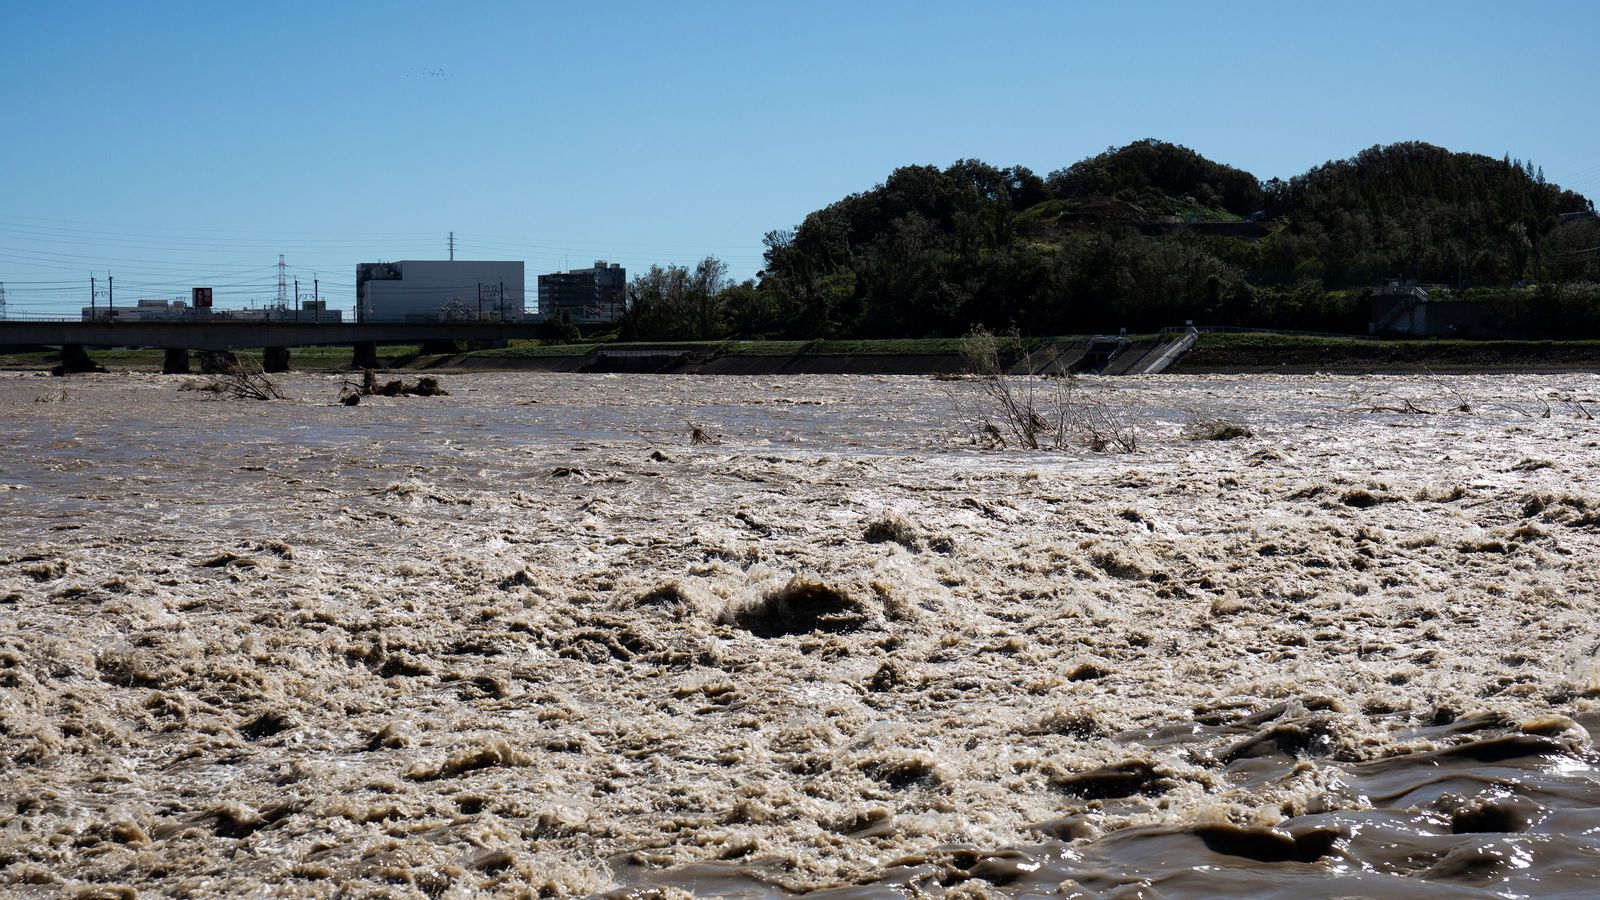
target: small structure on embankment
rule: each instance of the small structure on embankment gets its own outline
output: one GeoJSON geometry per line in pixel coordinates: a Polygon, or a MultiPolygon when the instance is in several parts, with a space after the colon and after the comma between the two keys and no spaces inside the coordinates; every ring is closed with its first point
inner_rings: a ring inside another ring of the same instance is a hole
{"type": "Polygon", "coordinates": [[[1493,309],[1486,303],[1435,296],[1429,289],[1410,281],[1389,281],[1373,295],[1368,334],[1384,337],[1431,337],[1502,338],[1510,336],[1493,321],[1493,309]]]}

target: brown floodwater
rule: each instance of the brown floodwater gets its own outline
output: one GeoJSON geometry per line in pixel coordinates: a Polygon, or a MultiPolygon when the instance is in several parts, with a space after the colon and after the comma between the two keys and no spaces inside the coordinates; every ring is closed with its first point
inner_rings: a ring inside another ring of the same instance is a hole
{"type": "Polygon", "coordinates": [[[287,376],[285,402],[217,402],[161,376],[125,374],[55,380],[7,373],[0,385],[0,890],[12,896],[204,896],[731,895],[1398,896],[1591,896],[1600,892],[1600,780],[1590,730],[1600,724],[1600,622],[1594,574],[1600,513],[1593,375],[1449,377],[1202,376],[1084,380],[1076,396],[1136,431],[1137,453],[984,451],[971,440],[985,408],[977,384],[906,377],[682,377],[477,374],[445,378],[451,396],[336,404],[338,378],[287,376]],[[1222,418],[1254,431],[1236,441],[1189,440],[1187,423],[1222,418]]]}

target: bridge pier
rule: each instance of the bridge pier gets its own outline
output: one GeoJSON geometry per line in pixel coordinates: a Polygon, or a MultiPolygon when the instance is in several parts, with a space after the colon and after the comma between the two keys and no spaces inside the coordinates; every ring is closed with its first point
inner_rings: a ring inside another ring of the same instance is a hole
{"type": "Polygon", "coordinates": [[[189,374],[191,371],[189,353],[187,349],[170,348],[165,350],[163,366],[163,374],[173,375],[178,374],[189,374]]]}
{"type": "Polygon", "coordinates": [[[52,368],[52,374],[58,376],[73,374],[96,372],[106,372],[105,368],[97,364],[90,358],[81,344],[63,344],[61,351],[61,364],[52,368]]]}
{"type": "Polygon", "coordinates": [[[226,374],[236,369],[238,365],[238,357],[231,351],[205,351],[201,358],[201,371],[206,374],[226,374]]]}
{"type": "Polygon", "coordinates": [[[452,340],[439,340],[431,339],[423,341],[419,348],[418,355],[448,355],[460,352],[459,342],[452,340]]]}
{"type": "Polygon", "coordinates": [[[268,346],[263,349],[263,371],[267,373],[276,373],[289,371],[290,365],[290,352],[288,346],[268,346]]]}
{"type": "Polygon", "coordinates": [[[365,341],[363,342],[356,342],[353,346],[352,368],[361,369],[378,369],[377,341],[365,341]]]}

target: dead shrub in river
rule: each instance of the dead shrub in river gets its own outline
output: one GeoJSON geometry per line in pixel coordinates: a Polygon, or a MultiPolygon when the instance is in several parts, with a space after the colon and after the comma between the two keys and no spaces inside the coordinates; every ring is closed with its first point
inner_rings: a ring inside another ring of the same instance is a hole
{"type": "Polygon", "coordinates": [[[249,357],[230,354],[221,358],[216,370],[208,379],[187,381],[180,386],[180,390],[208,393],[217,399],[256,400],[263,401],[286,398],[275,383],[265,373],[260,364],[249,357]]]}
{"type": "MultiPolygon", "coordinates": [[[[1369,412],[1387,412],[1418,415],[1432,415],[1441,411],[1470,414],[1475,411],[1476,404],[1448,381],[1424,366],[1427,384],[1433,388],[1433,396],[1418,402],[1418,398],[1403,396],[1391,391],[1383,391],[1372,395],[1358,392],[1355,397],[1356,408],[1369,412]],[[1439,408],[1429,408],[1434,404],[1439,404],[1439,408]]],[[[1518,413],[1526,414],[1524,410],[1503,404],[1496,404],[1518,413]]],[[[1545,403],[1543,417],[1548,418],[1549,404],[1545,403]]]]}
{"type": "Polygon", "coordinates": [[[1183,435],[1187,440],[1198,440],[1226,441],[1254,437],[1254,430],[1245,425],[1219,418],[1209,419],[1197,417],[1187,422],[1184,428],[1183,435]]]}
{"type": "Polygon", "coordinates": [[[1013,334],[1002,339],[981,328],[970,333],[961,343],[968,369],[980,386],[982,405],[968,416],[976,422],[976,440],[993,450],[1012,446],[1030,450],[1084,448],[1097,452],[1134,453],[1138,448],[1138,432],[1113,406],[1081,389],[1078,376],[1058,370],[1047,376],[1035,374],[1030,353],[1024,352],[1025,374],[1010,374],[1002,360],[1003,354],[1022,350],[1021,338],[1013,334]]]}
{"type": "Polygon", "coordinates": [[[448,396],[449,392],[442,387],[438,379],[432,376],[421,376],[414,382],[407,382],[402,379],[392,379],[379,386],[375,374],[370,370],[364,370],[361,380],[356,381],[347,376],[342,383],[339,395],[339,402],[348,406],[357,405],[364,396],[448,396]]]}

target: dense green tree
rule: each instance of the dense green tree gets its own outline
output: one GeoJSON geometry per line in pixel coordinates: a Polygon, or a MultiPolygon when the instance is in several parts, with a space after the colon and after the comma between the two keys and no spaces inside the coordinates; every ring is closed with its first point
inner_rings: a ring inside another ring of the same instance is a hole
{"type": "Polygon", "coordinates": [[[1180,202],[1220,209],[1241,217],[1262,209],[1266,197],[1258,179],[1247,172],[1208,160],[1188,148],[1148,138],[1104,153],[1050,174],[1048,183],[1053,194],[1060,199],[1082,199],[1107,195],[1164,211],[1180,202]]]}
{"type": "MultiPolygon", "coordinates": [[[[1364,330],[1370,288],[1389,278],[1510,290],[1527,280],[1564,285],[1600,280],[1600,225],[1593,220],[1563,222],[1560,214],[1593,211],[1588,199],[1547,182],[1533,163],[1458,153],[1419,143],[1375,147],[1286,180],[1263,181],[1177,145],[1148,139],[1107,151],[1041,178],[1023,167],[1000,168],[968,158],[946,167],[908,166],[894,170],[882,184],[809,213],[794,229],[773,231],[765,237],[765,267],[756,281],[732,284],[722,263],[710,258],[690,269],[656,266],[630,283],[624,334],[642,338],[917,336],[962,334],[974,326],[1039,334],[1155,328],[1184,321],[1324,330],[1364,330]]],[[[1580,313],[1596,292],[1580,287],[1506,294],[1500,320],[1522,327],[1580,313]]]]}
{"type": "Polygon", "coordinates": [[[1588,199],[1545,182],[1532,163],[1450,151],[1423,143],[1404,143],[1370,148],[1350,159],[1327,163],[1294,178],[1269,195],[1268,211],[1283,220],[1286,229],[1298,233],[1317,227],[1331,239],[1326,251],[1318,254],[1330,281],[1342,285],[1369,283],[1387,277],[1406,277],[1431,282],[1470,284],[1507,284],[1526,278],[1546,239],[1558,226],[1557,214],[1592,209],[1588,199]]]}

